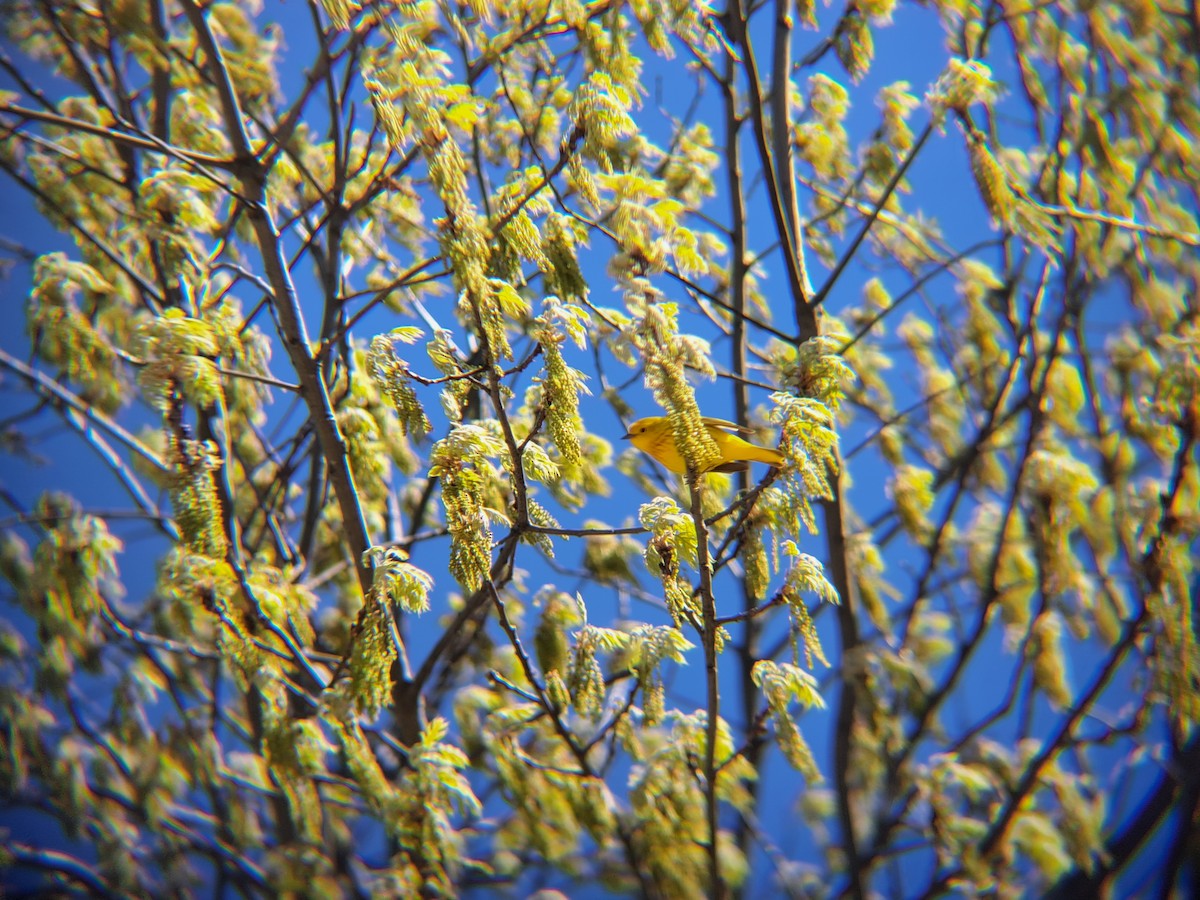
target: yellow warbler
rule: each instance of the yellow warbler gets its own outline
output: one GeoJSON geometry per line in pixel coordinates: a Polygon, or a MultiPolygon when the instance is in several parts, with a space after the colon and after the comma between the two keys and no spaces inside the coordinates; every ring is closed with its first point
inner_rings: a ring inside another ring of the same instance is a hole
{"type": "MultiPolygon", "coordinates": [[[[751,430],[728,421],[704,416],[702,421],[721,454],[718,462],[704,470],[708,472],[735,472],[747,469],[751,461],[763,462],[776,467],[783,465],[784,457],[779,451],[751,444],[731,432],[751,433],[751,430]]],[[[631,424],[624,438],[630,440],[634,446],[650,455],[673,473],[686,474],[686,462],[675,441],[672,425],[667,417],[657,416],[639,419],[631,424]]]]}

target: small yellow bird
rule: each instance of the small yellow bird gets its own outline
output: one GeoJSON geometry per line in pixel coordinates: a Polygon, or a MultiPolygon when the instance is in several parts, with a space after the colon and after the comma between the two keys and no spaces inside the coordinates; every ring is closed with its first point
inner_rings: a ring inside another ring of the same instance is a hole
{"type": "MultiPolygon", "coordinates": [[[[728,421],[704,416],[702,421],[721,454],[717,463],[704,471],[709,472],[736,472],[748,469],[751,461],[762,462],[774,467],[781,466],[785,460],[780,451],[751,444],[731,432],[752,433],[749,429],[728,421]]],[[[670,471],[679,474],[685,474],[687,469],[684,457],[676,445],[672,425],[667,417],[658,416],[639,419],[631,424],[624,438],[630,440],[634,446],[653,457],[670,471]]]]}

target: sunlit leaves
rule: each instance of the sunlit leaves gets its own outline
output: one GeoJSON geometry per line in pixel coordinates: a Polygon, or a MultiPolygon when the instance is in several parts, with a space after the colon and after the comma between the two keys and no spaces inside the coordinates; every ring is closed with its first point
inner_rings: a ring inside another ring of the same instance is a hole
{"type": "Polygon", "coordinates": [[[934,474],[928,470],[908,465],[902,465],[897,467],[890,489],[896,504],[897,513],[906,531],[918,541],[922,541],[927,537],[931,527],[927,514],[933,502],[933,493],[931,489],[934,474]]]}
{"type": "Polygon", "coordinates": [[[801,398],[809,398],[818,401],[834,414],[838,411],[846,390],[855,376],[838,351],[841,342],[837,336],[821,335],[810,339],[794,349],[781,347],[776,357],[776,364],[780,371],[781,384],[793,388],[801,398]]]}
{"type": "Polygon", "coordinates": [[[558,465],[554,463],[544,449],[536,443],[530,443],[522,452],[523,473],[530,479],[544,483],[552,483],[561,477],[561,471],[558,465]]]}
{"type": "Polygon", "coordinates": [[[571,474],[580,466],[582,459],[579,437],[584,428],[579,413],[579,393],[588,393],[581,373],[566,364],[560,346],[569,336],[581,349],[586,343],[585,325],[587,318],[578,307],[558,302],[556,298],[547,298],[545,313],[539,317],[536,334],[539,340],[545,362],[545,379],[543,384],[541,401],[545,414],[550,435],[560,455],[563,468],[571,474]]]}
{"type": "Polygon", "coordinates": [[[508,181],[495,192],[491,201],[495,209],[491,226],[495,239],[492,250],[494,258],[493,271],[495,275],[518,284],[524,279],[518,267],[520,261],[530,262],[545,271],[549,264],[542,251],[542,238],[535,220],[545,218],[552,207],[541,168],[531,167],[523,171],[514,172],[508,181]]]}
{"type": "Polygon", "coordinates": [[[323,732],[314,722],[289,715],[284,691],[278,682],[267,682],[261,686],[259,692],[262,699],[262,751],[265,762],[272,774],[272,780],[287,803],[297,828],[309,840],[316,840],[320,828],[320,806],[311,776],[322,769],[324,751],[329,749],[323,732]]]}
{"type": "Polygon", "coordinates": [[[1009,225],[1012,220],[1016,201],[1008,184],[1007,175],[981,136],[973,134],[968,142],[971,167],[981,197],[989,213],[998,225],[1009,225]]]}
{"type": "Polygon", "coordinates": [[[605,680],[599,657],[599,653],[613,653],[626,646],[628,638],[623,631],[586,624],[575,636],[575,645],[568,672],[568,685],[577,710],[580,714],[594,718],[600,713],[605,697],[605,680]]]}
{"type": "Polygon", "coordinates": [[[802,669],[795,666],[763,660],[755,664],[752,674],[753,681],[763,692],[772,715],[780,745],[788,761],[811,785],[822,780],[811,750],[790,715],[789,708],[794,701],[804,709],[823,709],[825,705],[818,691],[815,679],[802,669]]]}
{"type": "Polygon", "coordinates": [[[904,318],[896,333],[907,344],[918,369],[922,382],[924,403],[928,409],[922,419],[934,446],[924,446],[923,451],[936,459],[936,455],[952,456],[961,442],[966,412],[961,402],[954,374],[939,362],[934,344],[934,332],[927,322],[914,316],[904,318]]]}
{"type": "Polygon", "coordinates": [[[651,533],[644,555],[647,568],[663,582],[668,609],[677,625],[688,619],[697,620],[700,612],[697,600],[691,589],[691,582],[682,577],[683,564],[696,566],[698,551],[695,524],[690,514],[681,510],[671,498],[659,497],[641,507],[639,514],[640,521],[651,533]]]}
{"type": "Polygon", "coordinates": [[[848,559],[857,584],[858,594],[862,602],[866,613],[874,625],[882,631],[887,629],[890,617],[885,605],[885,596],[895,594],[895,589],[882,577],[885,567],[880,548],[869,539],[869,534],[856,534],[848,537],[848,559]]]}
{"type": "Polygon", "coordinates": [[[149,213],[155,217],[155,228],[162,250],[162,262],[173,275],[188,277],[192,274],[181,270],[185,264],[196,272],[203,272],[205,252],[200,238],[218,229],[218,221],[211,207],[225,195],[210,179],[180,169],[164,168],[149,176],[140,187],[139,192],[149,213]]]}
{"type": "Polygon", "coordinates": [[[1056,880],[1070,867],[1070,859],[1061,833],[1044,813],[1036,811],[1023,811],[1014,818],[1011,834],[1013,842],[1018,849],[1028,854],[1050,884],[1056,880]]]}
{"type": "Polygon", "coordinates": [[[490,562],[492,534],[485,505],[485,480],[488,476],[489,460],[503,452],[499,440],[487,430],[477,425],[458,425],[443,439],[435,444],[432,451],[430,475],[440,478],[448,528],[452,539],[450,562],[451,572],[467,590],[476,590],[487,577],[490,562]]]}
{"type": "MultiPolygon", "coordinates": [[[[388,700],[392,685],[392,664],[397,652],[391,633],[391,614],[383,602],[390,597],[392,586],[386,572],[376,582],[375,588],[362,606],[352,633],[352,643],[347,667],[348,675],[344,690],[351,707],[356,711],[373,718],[388,700]]],[[[401,579],[410,582],[414,580],[401,575],[401,579]]]]}
{"type": "Polygon", "coordinates": [[[89,659],[100,640],[98,616],[110,596],[121,591],[116,557],[122,548],[122,542],[111,534],[104,520],[82,512],[69,498],[48,493],[39,501],[37,512],[46,524],[45,536],[35,549],[27,574],[27,588],[17,599],[37,623],[47,644],[61,644],[62,655],[59,676],[65,680],[76,660],[89,659]]]}
{"type": "Polygon", "coordinates": [[[1077,575],[1079,564],[1069,543],[1072,534],[1084,525],[1088,514],[1089,502],[1097,486],[1095,475],[1090,467],[1062,452],[1037,451],[1031,457],[1027,484],[1040,511],[1034,521],[1040,529],[1040,546],[1044,547],[1043,577],[1053,591],[1058,592],[1081,587],[1082,579],[1077,575]]]}
{"type": "Polygon", "coordinates": [[[1069,708],[1073,696],[1067,680],[1067,665],[1062,646],[1062,627],[1060,618],[1054,612],[1047,612],[1037,617],[1030,631],[1031,639],[1028,652],[1032,659],[1034,677],[1038,686],[1056,706],[1062,709],[1069,708]]]}
{"type": "MultiPolygon", "coordinates": [[[[654,879],[674,896],[688,896],[703,888],[706,859],[702,849],[707,829],[703,811],[703,793],[695,788],[695,772],[698,760],[704,758],[707,723],[702,712],[692,716],[672,715],[669,733],[647,742],[648,751],[631,774],[630,799],[638,824],[638,846],[654,879]]],[[[718,792],[737,807],[748,796],[738,780],[752,775],[742,758],[733,755],[729,727],[720,721],[717,730],[716,758],[721,765],[718,792]]]]}
{"type": "Polygon", "coordinates": [[[589,836],[602,846],[609,842],[614,821],[614,798],[601,780],[578,772],[558,745],[539,741],[545,737],[545,723],[527,726],[529,710],[523,705],[505,710],[498,710],[488,719],[485,735],[494,754],[497,781],[512,800],[516,814],[505,819],[495,836],[494,870],[509,878],[522,866],[521,856],[531,851],[557,865],[568,866],[575,864],[583,839],[589,836]],[[535,765],[526,748],[536,748],[540,758],[552,760],[553,765],[535,765]],[[522,731],[530,741],[539,743],[522,744],[522,731]]]}
{"type": "Polygon", "coordinates": [[[892,177],[900,162],[913,146],[913,135],[909,122],[912,112],[919,107],[919,100],[910,91],[909,82],[900,81],[881,89],[878,95],[877,102],[881,110],[882,118],[877,140],[873,141],[867,149],[864,161],[864,172],[870,180],[877,184],[886,184],[892,177]]]}
{"type": "Polygon", "coordinates": [[[934,115],[936,121],[940,123],[948,110],[963,112],[976,103],[988,105],[996,101],[1002,93],[1001,85],[991,78],[991,71],[987,65],[977,60],[967,60],[952,58],[937,82],[926,95],[926,101],[934,115]]]}
{"type": "Polygon", "coordinates": [[[383,498],[387,488],[386,482],[390,470],[377,423],[368,411],[362,408],[350,407],[343,410],[337,418],[338,428],[346,443],[347,452],[356,485],[362,492],[365,499],[377,501],[383,498]]]}
{"type": "Polygon", "coordinates": [[[715,147],[714,135],[705,123],[695,123],[679,136],[676,152],[666,159],[664,176],[666,196],[676,198],[689,206],[697,205],[714,194],[715,188],[713,177],[719,162],[719,155],[715,147]]]}
{"type": "Polygon", "coordinates": [[[670,193],[669,184],[642,173],[620,173],[597,176],[597,183],[605,200],[612,196],[612,226],[622,243],[622,249],[629,258],[629,265],[636,272],[662,272],[670,263],[682,274],[696,274],[704,272],[707,266],[699,251],[698,237],[682,223],[685,206],[670,193]]]}
{"type": "Polygon", "coordinates": [[[549,680],[551,673],[559,673],[557,681],[561,684],[561,676],[568,672],[569,645],[566,629],[569,625],[578,623],[581,619],[581,614],[573,599],[566,595],[549,592],[544,600],[542,614],[534,634],[534,644],[537,661],[543,675],[549,680]]]}
{"type": "Polygon", "coordinates": [[[1006,515],[996,504],[981,504],[967,534],[967,555],[969,572],[980,589],[997,597],[1006,626],[1010,626],[1010,634],[1020,634],[1031,620],[1029,605],[1037,586],[1035,563],[1023,519],[1014,515],[1006,515]]]}
{"type": "Polygon", "coordinates": [[[75,385],[81,397],[93,403],[102,411],[111,412],[123,403],[128,385],[110,335],[93,320],[93,309],[103,309],[107,304],[106,297],[117,290],[96,269],[85,263],[71,261],[62,253],[51,253],[41,257],[35,262],[27,325],[36,353],[47,363],[61,370],[68,382],[75,385]],[[82,294],[82,306],[77,298],[82,294]]]}
{"type": "Polygon", "coordinates": [[[321,7],[329,17],[334,27],[345,30],[350,27],[352,19],[362,7],[357,0],[321,0],[321,7]]]}
{"type": "Polygon", "coordinates": [[[754,517],[748,524],[745,535],[742,553],[742,562],[745,568],[745,582],[747,594],[755,598],[762,598],[767,590],[770,573],[770,560],[767,552],[768,548],[764,537],[765,519],[760,515],[754,517]]]}
{"type": "Polygon", "coordinates": [[[685,660],[683,654],[694,646],[675,627],[640,625],[630,632],[623,656],[625,662],[638,679],[645,696],[644,712],[646,725],[653,725],[660,721],[665,713],[665,688],[661,673],[662,663],[668,660],[683,664],[685,660]]]}
{"type": "Polygon", "coordinates": [[[377,548],[373,553],[374,588],[378,591],[378,599],[391,601],[407,612],[420,613],[427,611],[430,605],[429,593],[434,584],[433,577],[423,570],[409,563],[405,554],[392,550],[380,553],[377,548]]]}
{"type": "Polygon", "coordinates": [[[431,721],[421,734],[419,742],[408,749],[408,762],[397,784],[393,808],[397,814],[389,823],[398,841],[397,863],[425,888],[448,893],[460,873],[460,868],[468,863],[460,835],[453,823],[453,817],[476,815],[482,806],[462,771],[467,765],[467,759],[456,747],[444,741],[448,730],[446,721],[439,718],[431,721]]]}
{"type": "Polygon", "coordinates": [[[858,6],[852,5],[847,11],[837,32],[836,49],[839,60],[854,82],[860,82],[869,70],[874,54],[874,42],[866,17],[858,6]]]}
{"type": "Polygon", "coordinates": [[[228,545],[223,525],[223,512],[214,476],[223,463],[214,443],[170,437],[166,462],[169,467],[169,488],[176,519],[183,541],[191,551],[216,559],[223,558],[228,545]]]}
{"type": "Polygon", "coordinates": [[[583,241],[583,235],[574,221],[558,214],[553,214],[548,217],[542,232],[542,255],[546,262],[545,277],[549,293],[564,300],[581,297],[586,293],[586,284],[580,268],[577,248],[583,241]]]}
{"type": "Polygon", "coordinates": [[[569,118],[573,124],[573,133],[582,138],[577,153],[570,153],[568,170],[584,198],[591,201],[594,206],[599,206],[593,180],[581,163],[584,158],[594,161],[605,174],[613,172],[616,153],[622,140],[635,132],[636,128],[630,114],[635,98],[608,74],[598,71],[577,88],[567,112],[569,118]]]}
{"type": "Polygon", "coordinates": [[[168,409],[176,393],[202,408],[212,406],[221,396],[221,380],[214,358],[218,355],[216,333],[208,322],[184,315],[181,310],[170,310],[146,325],[138,332],[138,348],[146,363],[139,373],[139,379],[150,403],[162,410],[168,409]]]}
{"type": "Polygon", "coordinates": [[[974,888],[986,888],[990,883],[990,872],[974,855],[974,846],[986,834],[986,823],[974,811],[977,803],[993,795],[998,786],[998,778],[988,765],[978,761],[965,761],[955,754],[940,753],[932,756],[918,783],[921,791],[928,799],[934,813],[931,830],[939,859],[945,864],[964,858],[965,877],[974,888]]]}
{"type": "MultiPolygon", "coordinates": [[[[793,541],[784,541],[784,553],[792,559],[786,574],[782,595],[792,617],[793,639],[802,643],[807,666],[811,668],[815,659],[828,667],[829,663],[825,655],[804,595],[815,594],[820,601],[832,603],[840,602],[836,589],[826,578],[821,563],[812,556],[800,552],[793,541]]],[[[800,656],[797,648],[795,655],[800,656]]]]}
{"type": "Polygon", "coordinates": [[[802,523],[815,534],[816,526],[809,499],[830,497],[831,493],[831,479],[838,470],[837,450],[838,438],[834,425],[833,415],[825,404],[816,399],[777,392],[771,396],[775,406],[771,411],[770,419],[781,426],[781,443],[791,462],[784,470],[784,478],[792,489],[786,494],[786,501],[791,507],[794,531],[798,530],[798,523],[802,523]]]}
{"type": "Polygon", "coordinates": [[[1183,421],[1189,411],[1195,417],[1200,409],[1200,352],[1200,329],[1194,320],[1186,324],[1182,323],[1175,333],[1162,335],[1159,339],[1162,361],[1162,373],[1155,386],[1153,405],[1154,412],[1167,421],[1183,421]]]}
{"type": "Polygon", "coordinates": [[[604,533],[603,523],[589,522],[586,527],[598,529],[598,533],[586,539],[586,548],[584,552],[583,565],[591,578],[602,584],[636,583],[637,579],[633,572],[632,559],[639,554],[639,545],[633,539],[604,533]]]}
{"type": "MultiPolygon", "coordinates": [[[[549,510],[535,499],[527,497],[526,504],[526,511],[529,524],[537,528],[552,531],[561,527],[560,522],[549,510]]],[[[548,557],[554,558],[554,543],[549,534],[544,531],[527,531],[523,537],[526,542],[539,548],[548,557]]]]}
{"type": "Polygon", "coordinates": [[[396,328],[387,335],[378,335],[372,339],[368,356],[368,363],[372,377],[397,411],[407,434],[419,438],[427,434],[432,427],[412,385],[406,362],[396,352],[397,343],[411,344],[420,338],[420,330],[412,327],[396,328]]]}
{"type": "Polygon", "coordinates": [[[961,370],[967,373],[971,387],[978,393],[978,404],[985,408],[990,408],[997,403],[1008,382],[1011,358],[1012,324],[1012,311],[1005,308],[1005,287],[990,268],[976,261],[969,261],[961,265],[957,288],[966,301],[965,341],[958,353],[958,362],[961,370]]]}
{"type": "Polygon", "coordinates": [[[844,87],[826,75],[814,75],[809,82],[808,104],[812,114],[811,119],[796,126],[795,143],[798,156],[812,167],[815,175],[823,181],[835,181],[848,177],[851,171],[850,149],[844,123],[849,107],[849,95],[844,87]]]}
{"type": "Polygon", "coordinates": [[[1149,599],[1149,607],[1155,619],[1160,636],[1152,659],[1156,685],[1160,690],[1176,729],[1183,734],[1200,722],[1200,647],[1193,607],[1191,601],[1196,567],[1195,556],[1178,536],[1167,539],[1159,537],[1152,558],[1151,576],[1158,584],[1149,599]]]}
{"type": "Polygon", "coordinates": [[[407,48],[416,58],[376,66],[366,83],[380,121],[397,151],[403,151],[411,141],[419,147],[428,165],[429,181],[447,214],[439,221],[438,237],[460,293],[460,312],[480,329],[492,360],[512,357],[504,316],[523,305],[505,294],[514,290],[501,279],[490,279],[486,275],[491,254],[486,226],[469,194],[467,179],[468,164],[451,132],[463,123],[461,117],[452,114],[463,103],[471,102],[467,87],[434,77],[444,64],[439,52],[415,44],[407,48]]]}
{"type": "Polygon", "coordinates": [[[159,625],[189,641],[212,641],[213,613],[232,600],[239,588],[234,574],[223,560],[217,560],[177,547],[166,555],[159,564],[157,590],[165,602],[158,613],[159,625]]]}

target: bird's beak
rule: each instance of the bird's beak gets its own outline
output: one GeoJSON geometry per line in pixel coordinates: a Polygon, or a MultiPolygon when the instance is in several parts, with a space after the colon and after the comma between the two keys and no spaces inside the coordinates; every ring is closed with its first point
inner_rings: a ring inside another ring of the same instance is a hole
{"type": "Polygon", "coordinates": [[[620,439],[629,439],[633,436],[628,432],[621,436],[623,437],[620,439]]]}

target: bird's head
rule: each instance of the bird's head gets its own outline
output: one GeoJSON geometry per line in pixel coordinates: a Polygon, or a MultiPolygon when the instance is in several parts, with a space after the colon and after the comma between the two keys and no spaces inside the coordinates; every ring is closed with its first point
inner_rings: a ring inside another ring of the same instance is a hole
{"type": "Polygon", "coordinates": [[[622,437],[622,439],[631,439],[644,434],[662,420],[660,417],[648,417],[639,419],[630,424],[627,431],[622,437]]]}

